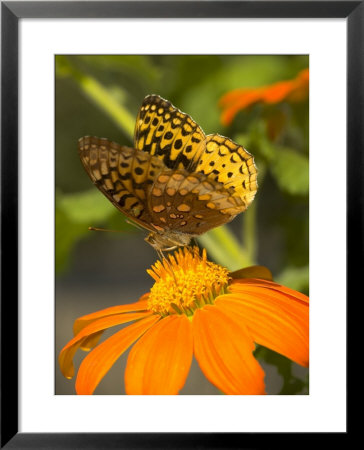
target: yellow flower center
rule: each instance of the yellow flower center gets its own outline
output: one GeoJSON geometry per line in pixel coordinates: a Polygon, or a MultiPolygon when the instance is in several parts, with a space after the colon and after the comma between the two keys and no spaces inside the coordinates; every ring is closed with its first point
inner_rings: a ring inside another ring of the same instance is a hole
{"type": "Polygon", "coordinates": [[[162,261],[157,261],[147,272],[153,277],[156,282],[151,289],[147,307],[154,312],[162,315],[166,315],[175,313],[184,314],[191,316],[196,309],[213,302],[216,296],[224,292],[224,288],[229,283],[228,269],[208,261],[205,249],[200,257],[198,246],[191,249],[185,247],[177,251],[172,255],[162,261]]]}

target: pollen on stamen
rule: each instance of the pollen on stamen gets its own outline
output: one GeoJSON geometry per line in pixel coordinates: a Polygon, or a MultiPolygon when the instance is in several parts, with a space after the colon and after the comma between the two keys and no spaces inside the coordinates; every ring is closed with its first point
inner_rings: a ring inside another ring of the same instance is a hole
{"type": "Polygon", "coordinates": [[[146,272],[156,281],[151,289],[148,301],[148,309],[156,313],[163,315],[182,313],[191,316],[196,309],[214,301],[217,295],[222,294],[229,281],[229,273],[227,269],[214,263],[207,261],[206,251],[204,249],[201,256],[198,247],[189,248],[184,248],[176,251],[173,255],[168,255],[168,260],[158,261],[146,272]]]}

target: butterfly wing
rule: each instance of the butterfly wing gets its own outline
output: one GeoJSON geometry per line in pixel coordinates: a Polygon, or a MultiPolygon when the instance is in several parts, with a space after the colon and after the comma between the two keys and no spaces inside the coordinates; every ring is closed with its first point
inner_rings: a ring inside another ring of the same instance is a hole
{"type": "Polygon", "coordinates": [[[236,196],[240,197],[244,204],[246,209],[253,200],[257,191],[257,170],[255,165],[253,156],[242,147],[234,142],[230,139],[216,134],[206,136],[206,147],[198,162],[197,171],[207,176],[209,180],[213,180],[222,183],[225,188],[233,191],[236,196]]]}
{"type": "Polygon", "coordinates": [[[234,195],[233,191],[225,188],[222,183],[212,180],[200,173],[191,174],[182,169],[176,170],[169,169],[160,173],[151,189],[148,204],[153,224],[165,230],[194,235],[200,235],[211,229],[231,221],[235,216],[246,208],[241,198],[234,195]]]}
{"type": "Polygon", "coordinates": [[[81,160],[90,178],[99,189],[117,208],[131,219],[146,229],[165,237],[163,243],[159,237],[159,245],[186,245],[187,240],[179,238],[183,235],[199,235],[230,221],[239,213],[245,211],[254,198],[257,188],[257,172],[252,155],[241,146],[229,139],[217,134],[205,136],[202,130],[191,117],[177,109],[169,102],[156,95],[152,95],[145,98],[138,114],[134,137],[135,148],[129,148],[103,138],[87,137],[79,139],[79,151],[81,160]]]}
{"type": "Polygon", "coordinates": [[[163,161],[167,168],[174,169],[185,169],[189,171],[193,171],[197,165],[199,158],[205,147],[205,135],[203,131],[191,117],[173,106],[170,102],[157,95],[148,95],[144,100],[138,114],[136,122],[134,137],[134,147],[157,157],[163,161]]]}
{"type": "Polygon", "coordinates": [[[78,145],[80,158],[86,171],[93,182],[98,188],[112,203],[118,209],[132,220],[148,230],[155,231],[151,224],[151,218],[148,211],[147,204],[148,189],[153,183],[154,177],[165,168],[163,162],[144,152],[140,152],[128,147],[122,146],[107,139],[87,136],[79,139],[78,145]]]}

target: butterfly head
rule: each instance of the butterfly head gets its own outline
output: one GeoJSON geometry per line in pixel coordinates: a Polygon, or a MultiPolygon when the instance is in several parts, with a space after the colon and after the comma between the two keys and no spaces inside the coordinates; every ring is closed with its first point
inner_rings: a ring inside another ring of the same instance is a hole
{"type": "Polygon", "coordinates": [[[187,246],[190,242],[191,238],[186,234],[170,231],[162,234],[155,232],[151,232],[145,239],[150,245],[158,251],[170,251],[180,246],[187,246]]]}

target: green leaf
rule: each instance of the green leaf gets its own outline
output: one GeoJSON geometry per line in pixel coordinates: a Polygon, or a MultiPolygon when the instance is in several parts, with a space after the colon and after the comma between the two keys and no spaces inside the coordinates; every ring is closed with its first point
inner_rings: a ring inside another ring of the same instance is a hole
{"type": "MultiPolygon", "coordinates": [[[[82,239],[86,237],[90,238],[93,234],[89,229],[90,226],[98,226],[115,231],[122,231],[121,235],[126,236],[129,231],[133,232],[137,229],[125,222],[126,217],[120,212],[96,189],[74,194],[64,194],[57,192],[56,203],[56,272],[58,273],[66,270],[68,266],[72,253],[73,247],[82,239]]],[[[121,233],[106,233],[111,236],[121,233]]]]}
{"type": "Polygon", "coordinates": [[[276,147],[277,156],[271,161],[270,166],[271,172],[280,188],[287,193],[295,195],[304,195],[308,194],[309,188],[309,162],[306,156],[297,152],[290,148],[280,147],[276,147]]]}
{"type": "Polygon", "coordinates": [[[72,222],[64,211],[57,207],[56,208],[56,217],[55,221],[56,235],[55,268],[57,273],[64,271],[67,267],[69,263],[71,252],[75,244],[80,238],[88,233],[88,229],[86,225],[72,222]]]}
{"type": "Polygon", "coordinates": [[[71,221],[76,223],[89,224],[89,226],[95,226],[95,224],[107,221],[115,211],[115,207],[96,189],[95,189],[73,194],[64,194],[57,197],[57,204],[59,208],[61,208],[71,221]]]}
{"type": "Polygon", "coordinates": [[[238,133],[234,135],[234,141],[245,147],[249,152],[253,154],[256,160],[262,160],[265,162],[269,162],[277,157],[275,145],[270,141],[266,135],[266,128],[263,120],[257,120],[252,123],[250,129],[245,133],[238,133]]]}
{"type": "MultiPolygon", "coordinates": [[[[113,94],[113,91],[89,74],[84,73],[71,63],[71,60],[64,56],[62,56],[57,58],[58,71],[64,72],[68,72],[76,83],[81,91],[102,110],[128,135],[132,138],[134,133],[135,118],[133,114],[128,110],[126,106],[118,101],[113,94]]],[[[118,98],[126,98],[128,93],[119,86],[118,93],[118,98]]]]}

